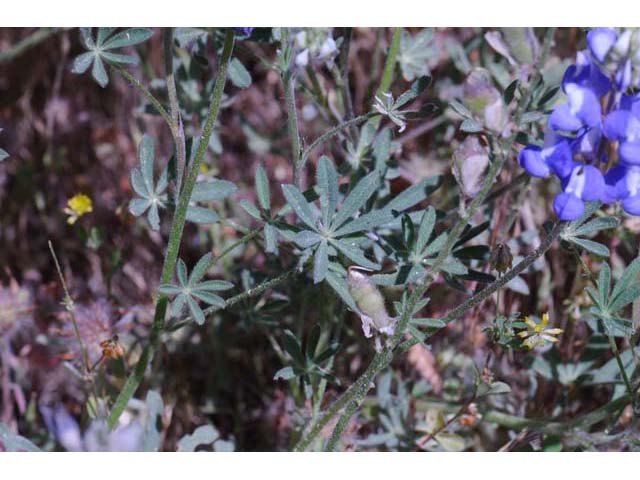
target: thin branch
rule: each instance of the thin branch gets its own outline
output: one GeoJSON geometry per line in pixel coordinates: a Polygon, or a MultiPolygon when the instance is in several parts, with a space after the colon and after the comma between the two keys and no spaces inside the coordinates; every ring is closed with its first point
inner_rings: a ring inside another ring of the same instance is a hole
{"type": "MultiPolygon", "coordinates": [[[[201,164],[206,153],[211,135],[220,110],[221,101],[234,44],[234,34],[232,28],[227,28],[223,49],[209,109],[196,154],[190,168],[175,211],[164,261],[160,283],[168,283],[173,275],[181,242],[188,206],[201,164]]],[[[139,360],[133,372],[128,378],[113,407],[108,420],[108,427],[112,430],[144,377],[146,369],[154,355],[160,341],[160,336],[164,329],[168,298],[160,293],[158,297],[149,342],[145,347],[139,360]]]]}

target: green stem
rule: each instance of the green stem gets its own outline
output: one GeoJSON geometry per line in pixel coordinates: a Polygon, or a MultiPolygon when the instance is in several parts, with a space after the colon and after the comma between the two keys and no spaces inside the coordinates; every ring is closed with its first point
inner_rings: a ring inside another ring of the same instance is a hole
{"type": "Polygon", "coordinates": [[[359,116],[335,126],[320,136],[309,145],[301,154],[300,161],[301,166],[304,167],[304,165],[308,159],[309,155],[317,148],[344,130],[352,126],[363,123],[371,118],[381,115],[377,112],[369,112],[369,113],[359,116]]]}
{"type": "Polygon", "coordinates": [[[48,245],[55,264],[56,269],[65,294],[64,304],[68,312],[70,313],[74,334],[79,345],[80,351],[83,359],[85,374],[89,377],[90,371],[90,363],[88,353],[81,336],[75,314],[75,306],[72,298],[71,297],[65,280],[56,254],[51,241],[49,239],[48,245]]]}
{"type": "Polygon", "coordinates": [[[59,28],[41,28],[18,42],[8,50],[0,53],[0,64],[7,63],[13,60],[57,32],[59,28]]]}
{"type": "Polygon", "coordinates": [[[133,86],[137,88],[147,99],[161,116],[169,127],[172,134],[175,132],[176,127],[170,115],[155,96],[136,78],[125,69],[119,65],[111,64],[111,68],[118,72],[121,75],[133,86]]]}
{"type": "Polygon", "coordinates": [[[295,95],[296,79],[296,74],[291,68],[284,74],[283,78],[285,97],[285,101],[287,113],[287,122],[291,146],[291,150],[294,175],[294,184],[301,188],[303,164],[301,161],[301,147],[298,124],[295,95]]]}
{"type": "MultiPolygon", "coordinates": [[[[163,267],[160,283],[168,283],[171,279],[176,263],[186,217],[186,213],[201,163],[206,153],[211,135],[220,110],[221,100],[226,81],[227,71],[234,45],[234,35],[233,30],[229,28],[226,33],[221,60],[216,78],[211,102],[196,154],[187,176],[184,187],[181,191],[173,220],[163,267]]],[[[165,318],[168,300],[165,295],[159,294],[157,301],[150,338],[133,372],[128,378],[113,407],[108,420],[108,425],[111,430],[117,423],[120,416],[137,389],[143,378],[147,367],[154,355],[159,343],[160,335],[164,329],[165,318]]]]}
{"type": "MultiPolygon", "coordinates": [[[[470,219],[484,202],[490,191],[492,186],[507,158],[515,141],[516,134],[512,134],[500,148],[489,169],[479,192],[451,230],[443,247],[436,258],[426,278],[422,284],[418,284],[408,299],[396,328],[396,332],[387,346],[381,352],[376,354],[366,370],[327,410],[324,415],[310,426],[309,430],[298,443],[295,447],[296,451],[305,451],[315,438],[336,414],[358,396],[363,400],[376,375],[389,365],[394,357],[394,351],[401,342],[413,313],[415,306],[435,280],[440,269],[450,254],[457,240],[470,219]]],[[[527,89],[527,93],[522,95],[515,114],[515,124],[519,125],[531,92],[527,89]]],[[[394,38],[398,37],[399,43],[399,28],[394,33],[394,38]]],[[[385,72],[389,72],[389,56],[385,72]]],[[[381,89],[386,83],[384,75],[381,89]]],[[[390,51],[394,50],[392,40],[392,47],[390,51]]]]}
{"type": "MultiPolygon", "coordinates": [[[[636,408],[636,399],[634,394],[634,390],[632,387],[625,368],[620,356],[618,348],[614,338],[610,333],[603,321],[603,328],[607,335],[608,339],[622,378],[631,401],[635,412],[636,408]]],[[[579,253],[573,250],[574,257],[577,258],[582,268],[587,274],[592,285],[597,289],[598,285],[597,279],[591,270],[586,264],[579,253]]],[[[631,348],[633,354],[634,347],[632,343],[631,348]]]]}
{"type": "Polygon", "coordinates": [[[183,172],[186,167],[186,149],[184,129],[181,120],[174,73],[173,66],[173,29],[169,27],[164,30],[164,37],[163,39],[164,47],[165,74],[171,117],[173,126],[172,135],[174,140],[176,155],[176,165],[177,169],[176,182],[178,193],[182,185],[183,172]]]}
{"type": "Polygon", "coordinates": [[[395,27],[387,55],[384,69],[382,79],[377,92],[378,95],[388,92],[392,82],[395,70],[397,56],[399,51],[401,35],[403,29],[400,27],[395,27]]]}

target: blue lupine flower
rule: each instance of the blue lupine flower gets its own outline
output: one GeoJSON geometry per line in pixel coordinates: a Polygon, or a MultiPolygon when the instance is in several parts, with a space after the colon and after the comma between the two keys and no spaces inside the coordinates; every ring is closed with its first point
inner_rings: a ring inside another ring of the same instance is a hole
{"type": "Polygon", "coordinates": [[[537,146],[531,145],[524,148],[519,154],[518,159],[521,166],[530,174],[537,177],[546,177],[553,173],[559,177],[564,178],[570,175],[573,167],[572,152],[568,139],[556,134],[549,129],[545,135],[545,143],[542,148],[537,146]]]}
{"type": "Polygon", "coordinates": [[[242,35],[248,36],[251,35],[251,34],[254,29],[254,27],[232,27],[234,31],[242,35]]]}
{"type": "Polygon", "coordinates": [[[618,153],[620,163],[625,166],[640,165],[640,94],[633,96],[624,96],[620,103],[620,108],[609,113],[604,122],[604,134],[610,140],[619,142],[618,153]]]}
{"type": "Polygon", "coordinates": [[[585,126],[590,127],[596,126],[601,120],[601,108],[597,95],[591,90],[572,83],[568,83],[564,89],[569,101],[556,108],[549,117],[549,126],[556,131],[561,131],[574,132],[585,126]]]}
{"type": "Polygon", "coordinates": [[[532,176],[547,177],[553,174],[561,180],[562,192],[553,200],[554,209],[561,221],[574,220],[584,213],[584,202],[601,201],[610,204],[619,201],[626,212],[633,215],[640,215],[640,94],[624,95],[629,86],[638,84],[640,59],[640,34],[628,29],[597,28],[590,31],[587,38],[588,49],[577,53],[576,64],[567,68],[561,85],[568,101],[556,107],[549,117],[544,146],[529,145],[520,152],[518,159],[521,166],[532,176]],[[609,153],[617,164],[609,165],[609,153]],[[608,170],[604,175],[600,168],[604,164],[608,170]]]}
{"type": "Polygon", "coordinates": [[[618,36],[614,28],[594,28],[587,35],[587,43],[592,54],[600,63],[604,62],[607,55],[616,42],[618,36]]]}
{"type": "Polygon", "coordinates": [[[609,80],[590,59],[588,51],[584,50],[577,53],[576,60],[576,64],[568,67],[564,74],[562,82],[563,90],[566,90],[566,85],[573,84],[592,90],[599,98],[603,96],[611,90],[611,83],[609,80]]]}

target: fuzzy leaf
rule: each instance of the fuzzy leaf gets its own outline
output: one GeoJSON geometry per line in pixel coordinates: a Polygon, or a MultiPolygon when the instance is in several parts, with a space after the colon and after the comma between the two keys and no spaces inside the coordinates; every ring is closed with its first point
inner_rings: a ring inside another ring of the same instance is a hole
{"type": "Polygon", "coordinates": [[[373,194],[377,188],[379,181],[379,173],[375,171],[362,178],[347,197],[331,223],[332,230],[338,229],[341,226],[357,212],[367,201],[373,194]]]}
{"type": "Polygon", "coordinates": [[[300,191],[294,185],[282,185],[283,193],[288,203],[293,209],[300,220],[313,230],[317,230],[315,223],[314,217],[309,204],[300,191]]]}

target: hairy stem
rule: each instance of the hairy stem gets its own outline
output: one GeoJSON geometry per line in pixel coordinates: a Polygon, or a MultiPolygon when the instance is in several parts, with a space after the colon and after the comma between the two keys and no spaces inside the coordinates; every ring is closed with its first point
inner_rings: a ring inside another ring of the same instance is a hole
{"type": "Polygon", "coordinates": [[[176,156],[176,164],[177,168],[176,183],[179,192],[182,185],[182,180],[186,163],[186,147],[184,130],[181,119],[173,66],[173,29],[169,27],[164,30],[164,36],[163,40],[164,48],[165,76],[171,116],[173,126],[172,135],[174,140],[176,156]]]}
{"type": "MultiPolygon", "coordinates": [[[[193,163],[190,167],[184,186],[180,193],[178,204],[174,215],[164,262],[160,283],[168,283],[171,279],[176,263],[186,217],[186,213],[200,166],[205,155],[212,132],[220,110],[221,100],[226,81],[227,71],[234,45],[234,35],[233,30],[229,28],[226,33],[223,49],[209,109],[193,163]]],[[[128,378],[113,407],[108,420],[108,425],[111,430],[117,423],[120,416],[137,389],[143,378],[147,367],[154,355],[159,343],[160,335],[163,331],[168,300],[165,295],[160,294],[157,299],[156,306],[150,338],[133,372],[128,378]]]]}
{"type": "Polygon", "coordinates": [[[111,68],[124,77],[131,85],[135,87],[143,94],[165,121],[173,135],[175,129],[175,125],[170,115],[155,96],[135,77],[119,65],[111,64],[111,68]]]}
{"type": "Polygon", "coordinates": [[[291,146],[292,161],[294,174],[294,184],[301,188],[302,176],[304,165],[301,161],[301,145],[299,131],[295,97],[296,79],[296,74],[291,65],[289,69],[283,76],[286,109],[287,111],[287,123],[291,146]]]}

